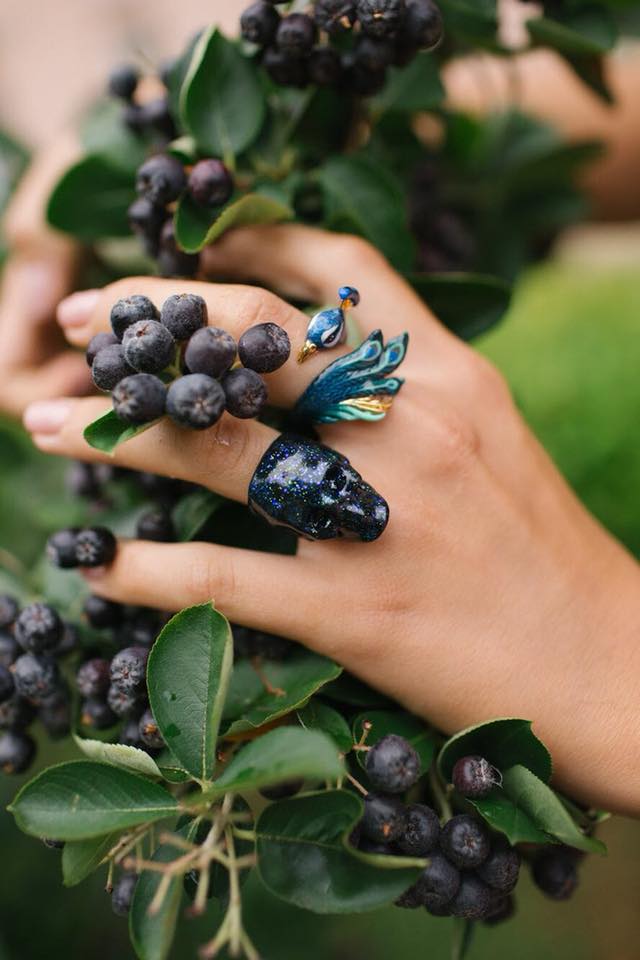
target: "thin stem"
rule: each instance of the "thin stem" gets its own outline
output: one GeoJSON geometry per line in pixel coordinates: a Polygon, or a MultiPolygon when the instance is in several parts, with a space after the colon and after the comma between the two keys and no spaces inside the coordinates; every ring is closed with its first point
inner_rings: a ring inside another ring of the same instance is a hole
{"type": "Polygon", "coordinates": [[[242,922],[242,909],[239,879],[239,872],[236,859],[234,838],[232,829],[227,827],[226,834],[227,846],[230,865],[229,874],[230,898],[229,904],[230,924],[230,933],[229,942],[231,957],[239,957],[241,950],[242,922]]]}
{"type": "Polygon", "coordinates": [[[365,787],[356,780],[352,775],[345,771],[344,777],[364,796],[368,796],[368,792],[365,787]]]}
{"type": "Polygon", "coordinates": [[[441,783],[435,764],[433,764],[429,771],[429,781],[434,799],[439,807],[442,816],[445,821],[451,820],[452,814],[452,809],[445,791],[441,783]]]}
{"type": "Polygon", "coordinates": [[[238,839],[242,839],[246,840],[250,842],[255,842],[257,835],[255,831],[251,830],[246,830],[239,828],[234,825],[233,830],[234,836],[238,839]]]}

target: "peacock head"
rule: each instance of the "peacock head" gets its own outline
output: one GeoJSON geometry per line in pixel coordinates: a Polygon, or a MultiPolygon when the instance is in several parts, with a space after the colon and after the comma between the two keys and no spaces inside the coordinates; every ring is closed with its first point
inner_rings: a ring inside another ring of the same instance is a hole
{"type": "Polygon", "coordinates": [[[336,308],[325,309],[314,315],[309,323],[306,340],[298,355],[298,362],[301,363],[317,351],[332,348],[344,342],[346,338],[346,315],[348,310],[359,303],[360,297],[358,290],[354,287],[348,286],[342,286],[338,292],[340,306],[336,308]]]}

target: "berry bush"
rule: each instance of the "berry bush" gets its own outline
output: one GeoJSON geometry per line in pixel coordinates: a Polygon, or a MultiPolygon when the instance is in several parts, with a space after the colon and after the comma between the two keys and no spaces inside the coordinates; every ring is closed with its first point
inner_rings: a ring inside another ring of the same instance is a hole
{"type": "MultiPolygon", "coordinates": [[[[63,881],[71,886],[102,869],[115,915],[128,918],[132,946],[141,960],[166,958],[182,917],[206,914],[211,898],[223,907],[223,919],[200,954],[259,957],[242,924],[242,883],[251,869],[282,900],[322,914],[360,912],[391,904],[454,920],[453,957],[464,957],[478,923],[493,925],[512,917],[523,866],[544,895],[562,901],[575,893],[582,856],[605,850],[594,834],[604,813],[583,809],[551,788],[551,757],[525,719],[496,719],[448,738],[321,657],[290,641],[230,623],[210,605],[163,613],[111,603],[84,592],[72,570],[112,562],[121,533],[160,542],[200,540],[285,552],[295,552],[295,537],[257,522],[246,510],[199,487],[146,474],[78,463],[70,465],[66,488],[75,508],[47,541],[47,573],[0,598],[0,769],[7,774],[26,772],[46,739],[72,736],[80,758],[45,770],[20,789],[10,809],[21,829],[60,851],[63,881]]],[[[107,98],[92,108],[81,126],[86,155],[65,173],[49,198],[48,220],[85,243],[92,276],[105,279],[142,269],[180,278],[199,275],[202,250],[236,225],[293,220],[361,234],[379,248],[456,334],[468,338],[496,323],[509,303],[510,283],[523,265],[546,250],[556,231],[583,209],[574,174],[598,149],[594,144],[565,145],[553,130],[515,110],[478,121],[446,107],[441,69],[454,57],[478,49],[509,55],[499,37],[495,4],[424,0],[319,0],[312,4],[253,2],[241,17],[238,42],[206,29],[172,62],[157,67],[155,98],[143,100],[140,68],[122,64],[109,77],[107,98]]],[[[96,336],[86,351],[95,386],[112,395],[113,411],[88,428],[87,441],[105,452],[165,415],[187,428],[206,429],[226,411],[236,417],[266,416],[264,377],[290,357],[287,333],[272,323],[253,327],[236,343],[225,330],[209,326],[204,301],[184,293],[157,305],[139,295],[113,306],[111,332],[96,336]]],[[[609,100],[600,60],[616,41],[616,3],[554,0],[534,11],[527,25],[530,46],[555,48],[598,96],[609,100]]],[[[13,147],[17,173],[24,157],[13,147]]]]}

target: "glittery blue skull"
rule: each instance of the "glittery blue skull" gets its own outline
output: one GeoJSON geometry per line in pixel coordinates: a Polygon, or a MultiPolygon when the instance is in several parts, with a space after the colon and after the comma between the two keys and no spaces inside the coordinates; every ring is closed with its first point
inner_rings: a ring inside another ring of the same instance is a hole
{"type": "Polygon", "coordinates": [[[249,504],[253,510],[273,524],[288,527],[307,539],[322,540],[345,538],[374,541],[383,533],[389,519],[389,509],[386,502],[361,476],[351,465],[346,457],[323,445],[301,438],[283,435],[272,444],[258,465],[249,488],[249,504]]]}

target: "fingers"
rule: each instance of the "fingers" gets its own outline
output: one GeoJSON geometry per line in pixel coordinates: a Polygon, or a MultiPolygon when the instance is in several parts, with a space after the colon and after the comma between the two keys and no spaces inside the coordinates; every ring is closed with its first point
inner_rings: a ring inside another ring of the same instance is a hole
{"type": "Polygon", "coordinates": [[[167,610],[176,610],[211,600],[229,619],[249,627],[298,638],[301,630],[300,609],[305,610],[305,621],[323,618],[320,598],[323,592],[310,585],[317,583],[316,570],[309,569],[310,561],[297,557],[283,556],[201,543],[161,544],[142,541],[120,542],[114,562],[108,567],[84,571],[93,592],[117,601],[167,610]]]}
{"type": "Polygon", "coordinates": [[[241,420],[225,415],[211,430],[195,431],[180,428],[166,418],[141,434],[118,447],[112,457],[89,446],[83,436],[83,429],[112,406],[101,397],[82,400],[68,399],[32,404],[25,413],[24,423],[34,442],[44,452],[94,462],[106,462],[124,467],[195,482],[231,499],[246,503],[249,483],[259,461],[278,435],[274,430],[254,420],[241,420]]]}
{"type": "Polygon", "coordinates": [[[296,363],[295,358],[305,341],[308,324],[308,317],[273,294],[255,287],[169,280],[143,277],[133,277],[110,285],[101,290],[84,291],[71,295],[58,306],[58,319],[69,341],[77,346],[85,347],[93,335],[102,330],[110,330],[110,315],[112,306],[118,299],[135,294],[145,294],[159,307],[170,296],[176,293],[193,293],[202,297],[207,304],[210,325],[222,327],[237,339],[250,327],[265,322],[272,322],[284,327],[291,341],[291,358],[280,370],[265,376],[271,403],[285,407],[292,406],[309,384],[330,360],[351,349],[346,347],[331,351],[330,357],[320,354],[312,357],[303,365],[296,363]]]}
{"type": "Polygon", "coordinates": [[[407,329],[419,338],[428,336],[431,341],[440,334],[445,340],[450,338],[408,284],[392,267],[380,252],[361,238],[298,225],[277,225],[249,227],[231,231],[215,244],[203,251],[203,269],[210,275],[257,281],[290,297],[308,300],[313,303],[334,304],[339,286],[347,284],[357,287],[361,294],[361,302],[356,313],[358,322],[364,332],[379,328],[391,336],[407,329]]]}
{"type": "Polygon", "coordinates": [[[30,404],[64,396],[81,396],[91,392],[92,386],[88,367],[83,357],[72,351],[66,351],[37,367],[16,370],[0,378],[0,408],[11,416],[20,417],[30,404]]]}

